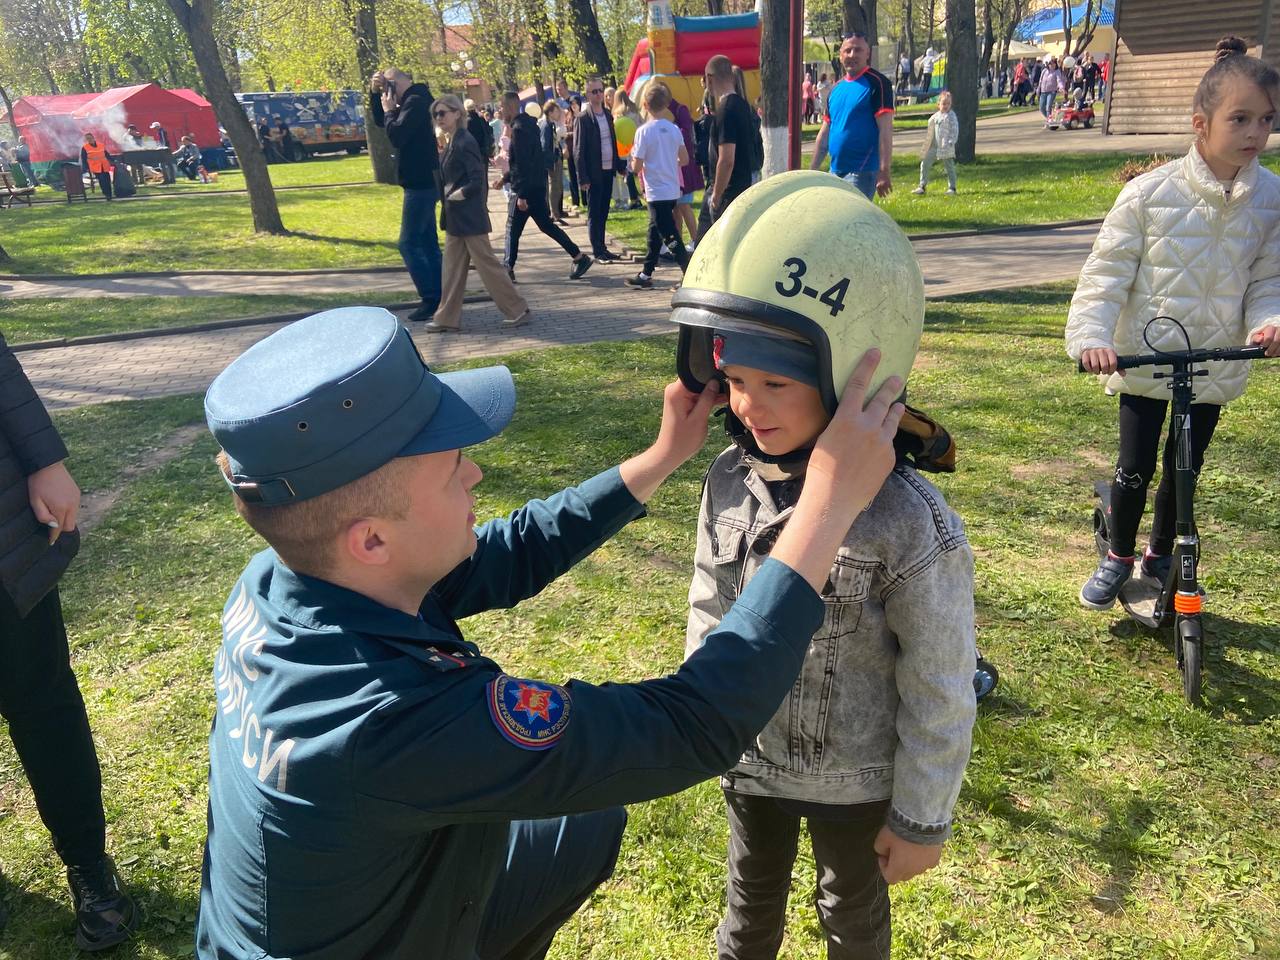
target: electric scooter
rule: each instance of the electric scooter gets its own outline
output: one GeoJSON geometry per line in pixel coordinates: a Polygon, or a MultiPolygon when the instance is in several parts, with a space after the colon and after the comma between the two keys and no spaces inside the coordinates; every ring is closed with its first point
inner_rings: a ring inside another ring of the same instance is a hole
{"type": "MultiPolygon", "coordinates": [[[[1131,619],[1152,629],[1174,625],[1174,647],[1186,699],[1195,706],[1202,703],[1201,682],[1204,637],[1201,616],[1204,595],[1197,578],[1200,543],[1194,517],[1195,476],[1191,444],[1191,406],[1194,399],[1193,380],[1209,371],[1194,367],[1206,362],[1262,359],[1266,355],[1261,345],[1236,348],[1202,349],[1123,356],[1118,357],[1117,369],[1130,369],[1142,366],[1171,366],[1172,372],[1155,372],[1154,378],[1170,380],[1175,451],[1176,536],[1172,566],[1163,584],[1143,575],[1137,563],[1132,578],[1120,589],[1119,600],[1131,619]]],[[[1098,482],[1094,489],[1099,501],[1093,512],[1094,533],[1100,560],[1110,550],[1110,482],[1098,482]]],[[[1086,373],[1081,362],[1079,370],[1086,373]]]]}

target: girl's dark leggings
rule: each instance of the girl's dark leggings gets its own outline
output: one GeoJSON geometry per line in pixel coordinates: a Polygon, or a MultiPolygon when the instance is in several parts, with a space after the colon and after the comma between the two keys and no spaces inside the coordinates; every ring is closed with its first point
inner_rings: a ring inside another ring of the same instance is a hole
{"type": "MultiPolygon", "coordinates": [[[[1122,393],[1119,397],[1119,453],[1111,494],[1111,552],[1124,558],[1134,554],[1138,528],[1145,508],[1148,486],[1154,475],[1168,401],[1122,393]]],[[[1164,447],[1161,481],[1156,493],[1150,545],[1153,553],[1166,556],[1173,552],[1176,517],[1176,499],[1174,485],[1176,447],[1171,423],[1164,447]]],[[[1191,441],[1193,465],[1197,478],[1204,461],[1205,454],[1219,419],[1221,406],[1213,404],[1192,404],[1191,409],[1191,441]]]]}

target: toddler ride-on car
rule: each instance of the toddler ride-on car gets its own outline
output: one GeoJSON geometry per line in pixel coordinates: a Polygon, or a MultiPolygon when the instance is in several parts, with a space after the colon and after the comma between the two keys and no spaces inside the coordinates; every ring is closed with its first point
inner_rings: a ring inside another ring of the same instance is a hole
{"type": "Polygon", "coordinates": [[[1055,109],[1047,124],[1049,129],[1055,130],[1060,127],[1070,130],[1078,126],[1089,128],[1093,126],[1095,115],[1091,101],[1084,100],[1076,101],[1068,100],[1055,109]]]}

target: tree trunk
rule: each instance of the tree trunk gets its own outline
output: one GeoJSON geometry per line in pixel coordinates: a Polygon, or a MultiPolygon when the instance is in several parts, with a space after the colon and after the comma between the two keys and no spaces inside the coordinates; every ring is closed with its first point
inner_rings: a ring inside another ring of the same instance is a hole
{"type": "MultiPolygon", "coordinates": [[[[363,81],[362,88],[367,90],[370,78],[380,67],[378,31],[376,9],[373,0],[354,0],[347,7],[351,19],[358,70],[363,81]]],[[[377,126],[368,110],[366,96],[365,117],[366,138],[375,181],[379,183],[395,185],[398,179],[391,145],[384,128],[377,126]]]]}
{"type": "Polygon", "coordinates": [[[869,34],[865,12],[859,0],[842,0],[842,25],[844,34],[855,32],[869,34]]]}
{"type": "Polygon", "coordinates": [[[978,88],[976,18],[974,0],[946,0],[946,22],[947,44],[946,83],[953,96],[953,107],[959,121],[959,135],[956,147],[956,161],[963,163],[971,162],[975,159],[976,123],[978,104],[978,88]]]}
{"type": "Polygon", "coordinates": [[[708,15],[724,15],[724,5],[723,0],[706,0],[708,15]]]}
{"type": "Polygon", "coordinates": [[[16,144],[21,134],[13,114],[13,106],[11,98],[6,89],[0,85],[0,99],[3,103],[6,111],[8,123],[12,133],[14,143],[16,144]]]}
{"type": "Polygon", "coordinates": [[[1094,12],[1094,0],[1088,0],[1085,10],[1081,32],[1077,38],[1075,46],[1071,52],[1077,57],[1081,56],[1092,40],[1102,13],[1100,0],[1098,11],[1094,12]]]}
{"type": "Polygon", "coordinates": [[[1071,48],[1072,34],[1071,12],[1073,4],[1070,0],[1060,0],[1062,21],[1062,26],[1064,34],[1064,51],[1069,52],[1071,48]]]}
{"type": "Polygon", "coordinates": [[[916,57],[916,46],[914,30],[912,0],[906,0],[904,15],[904,38],[909,59],[912,65],[912,77],[909,85],[914,85],[914,65],[916,57]]]}
{"type": "Polygon", "coordinates": [[[586,62],[592,71],[602,76],[613,74],[613,63],[600,31],[596,15],[590,0],[570,0],[574,30],[577,36],[579,48],[586,62]]]}
{"type": "Polygon", "coordinates": [[[764,164],[762,175],[766,177],[786,171],[789,165],[788,119],[790,55],[789,41],[790,25],[790,3],[799,0],[761,0],[761,48],[760,67],[762,94],[762,138],[764,146],[764,164]]]}
{"type": "Polygon", "coordinates": [[[928,33],[926,47],[932,47],[934,43],[936,24],[936,0],[929,0],[928,11],[928,33]]]}
{"type": "Polygon", "coordinates": [[[991,59],[995,44],[994,30],[991,18],[991,0],[983,0],[983,11],[984,29],[982,46],[979,58],[979,70],[984,72],[991,67],[991,59]]]}
{"type": "Polygon", "coordinates": [[[282,223],[264,154],[253,127],[235,97],[223,67],[212,28],[211,0],[165,0],[188,39],[208,98],[233,145],[243,173],[251,207],[255,231],[276,234],[287,233],[282,223]]]}

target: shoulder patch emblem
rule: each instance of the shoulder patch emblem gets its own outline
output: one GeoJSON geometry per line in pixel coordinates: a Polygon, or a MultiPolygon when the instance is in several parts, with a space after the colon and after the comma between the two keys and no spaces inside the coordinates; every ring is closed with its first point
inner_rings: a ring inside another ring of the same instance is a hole
{"type": "Polygon", "coordinates": [[[513,744],[527,750],[542,750],[550,748],[559,740],[568,725],[572,710],[572,702],[568,691],[563,686],[500,675],[487,685],[487,696],[490,715],[499,732],[513,744]]]}

